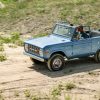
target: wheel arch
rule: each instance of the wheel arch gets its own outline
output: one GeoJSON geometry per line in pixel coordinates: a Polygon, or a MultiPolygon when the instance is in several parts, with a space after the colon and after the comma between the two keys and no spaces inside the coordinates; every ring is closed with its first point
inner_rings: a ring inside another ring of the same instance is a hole
{"type": "Polygon", "coordinates": [[[67,57],[64,52],[60,51],[56,51],[58,52],[54,52],[49,56],[51,57],[55,54],[60,54],[65,57],[67,57]]]}

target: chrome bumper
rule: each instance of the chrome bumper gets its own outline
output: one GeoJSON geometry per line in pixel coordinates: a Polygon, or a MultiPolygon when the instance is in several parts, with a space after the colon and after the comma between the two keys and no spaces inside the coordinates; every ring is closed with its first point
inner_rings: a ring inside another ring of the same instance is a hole
{"type": "Polygon", "coordinates": [[[33,58],[42,62],[44,62],[44,59],[40,57],[34,55],[24,52],[22,53],[33,58]]]}

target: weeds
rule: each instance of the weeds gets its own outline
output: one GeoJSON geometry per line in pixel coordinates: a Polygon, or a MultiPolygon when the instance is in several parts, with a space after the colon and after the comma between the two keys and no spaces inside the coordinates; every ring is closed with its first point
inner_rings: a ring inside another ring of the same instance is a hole
{"type": "Polygon", "coordinates": [[[11,41],[12,40],[8,37],[6,37],[0,36],[0,42],[3,43],[10,43],[11,41]]]}
{"type": "Polygon", "coordinates": [[[14,44],[18,45],[19,46],[23,46],[24,44],[22,40],[20,39],[18,40],[16,40],[14,44]]]}
{"type": "Polygon", "coordinates": [[[38,96],[34,95],[32,95],[30,99],[31,100],[40,100],[40,98],[38,96]]]}
{"type": "Polygon", "coordinates": [[[54,88],[51,93],[52,96],[55,97],[61,94],[61,90],[58,88],[54,88]]]}
{"type": "Polygon", "coordinates": [[[73,90],[71,89],[76,88],[76,85],[72,83],[67,83],[65,86],[66,90],[73,90]]]}
{"type": "MultiPolygon", "coordinates": [[[[57,99],[60,94],[61,96],[62,91],[65,90],[71,90],[75,88],[76,86],[76,85],[72,83],[68,83],[65,85],[59,84],[57,87],[52,90],[51,95],[54,97],[52,98],[56,98],[53,100],[59,100],[57,99]]],[[[67,96],[66,95],[65,100],[70,100],[70,98],[71,97],[67,96]]]]}
{"type": "Polygon", "coordinates": [[[6,60],[7,60],[6,54],[0,53],[0,62],[2,62],[6,60]]]}
{"type": "Polygon", "coordinates": [[[71,100],[71,99],[70,95],[65,95],[65,100],[71,100]]]}
{"type": "Polygon", "coordinates": [[[0,52],[3,52],[4,50],[3,44],[1,44],[0,47],[0,52]]]}
{"type": "Polygon", "coordinates": [[[5,100],[2,94],[0,94],[0,100],[5,100]]]}
{"type": "Polygon", "coordinates": [[[2,53],[4,52],[4,49],[3,44],[0,44],[0,62],[2,62],[6,60],[7,60],[6,54],[2,53]]]}
{"type": "Polygon", "coordinates": [[[0,36],[0,42],[3,43],[11,43],[15,44],[19,46],[23,46],[23,42],[20,38],[20,34],[18,32],[15,32],[11,33],[12,34],[8,37],[0,36]]]}
{"type": "Polygon", "coordinates": [[[25,97],[30,97],[31,95],[29,90],[26,90],[24,91],[25,97]]]}
{"type": "Polygon", "coordinates": [[[12,42],[16,42],[15,41],[20,39],[20,34],[18,32],[15,32],[11,33],[11,38],[10,38],[12,42]]]}

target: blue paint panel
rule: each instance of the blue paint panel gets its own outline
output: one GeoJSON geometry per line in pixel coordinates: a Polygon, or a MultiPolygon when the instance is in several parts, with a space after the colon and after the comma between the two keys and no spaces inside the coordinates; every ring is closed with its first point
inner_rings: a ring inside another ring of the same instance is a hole
{"type": "Polygon", "coordinates": [[[99,48],[100,50],[100,37],[95,37],[93,38],[92,39],[92,53],[95,53],[99,48]]]}
{"type": "Polygon", "coordinates": [[[91,53],[92,49],[92,40],[90,39],[81,39],[83,40],[74,41],[73,44],[73,57],[81,55],[79,56],[83,55],[87,55],[85,54],[89,55],[91,53]]]}

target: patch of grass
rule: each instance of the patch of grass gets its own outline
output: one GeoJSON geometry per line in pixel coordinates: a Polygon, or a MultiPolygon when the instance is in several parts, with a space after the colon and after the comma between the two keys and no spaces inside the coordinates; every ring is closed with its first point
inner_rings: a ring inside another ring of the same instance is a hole
{"type": "Polygon", "coordinates": [[[14,33],[11,33],[11,42],[19,46],[23,46],[23,42],[20,38],[20,33],[16,32],[12,32],[14,33]]]}
{"type": "Polygon", "coordinates": [[[5,100],[3,95],[1,93],[0,96],[0,100],[5,100]]]}
{"type": "Polygon", "coordinates": [[[0,43],[3,43],[1,44],[6,43],[11,43],[15,44],[19,46],[23,46],[23,42],[20,38],[20,34],[18,32],[15,32],[11,33],[11,35],[9,37],[5,36],[0,36],[0,43]]]}
{"type": "Polygon", "coordinates": [[[4,51],[4,49],[3,45],[4,44],[0,45],[0,52],[4,51]]]}
{"type": "MultiPolygon", "coordinates": [[[[20,2],[17,0],[0,0],[7,6],[3,9],[0,9],[0,27],[2,31],[4,31],[8,32],[13,30],[13,28],[17,28],[14,30],[21,32],[20,26],[24,23],[29,23],[30,23],[30,27],[31,25],[31,19],[36,23],[40,21],[40,23],[43,23],[37,26],[39,27],[35,30],[34,29],[35,33],[41,32],[37,30],[39,30],[40,29],[38,28],[42,26],[42,24],[47,25],[50,27],[51,27],[51,23],[52,25],[54,21],[61,20],[67,20],[71,22],[71,23],[78,24],[86,24],[92,26],[94,28],[98,29],[100,26],[100,22],[99,18],[100,14],[100,1],[98,0],[61,0],[63,1],[57,0],[24,0],[21,2],[20,2]],[[19,27],[18,24],[20,24],[19,27]],[[43,16],[43,20],[42,18],[43,16]],[[30,20],[27,20],[28,19],[30,20]],[[9,27],[6,27],[7,26],[9,27]]],[[[43,31],[44,30],[43,32],[47,32],[44,27],[43,31]]],[[[26,24],[25,25],[29,30],[29,25],[27,26],[26,24]]],[[[31,31],[30,32],[31,34],[31,31]]]]}
{"type": "Polygon", "coordinates": [[[17,40],[13,43],[19,46],[23,46],[24,44],[24,42],[20,39],[18,40],[17,40]]]}
{"type": "Polygon", "coordinates": [[[76,85],[72,83],[67,83],[65,86],[66,90],[71,90],[77,87],[76,86],[76,85]]]}
{"type": "Polygon", "coordinates": [[[54,88],[51,93],[51,94],[54,98],[61,94],[61,90],[58,88],[54,88]]]}
{"type": "Polygon", "coordinates": [[[65,95],[65,100],[71,100],[71,99],[70,95],[65,95]]]}
{"type": "Polygon", "coordinates": [[[14,42],[15,42],[15,41],[20,39],[20,34],[18,32],[14,32],[12,33],[11,34],[11,41],[14,42]]]}
{"type": "Polygon", "coordinates": [[[6,60],[7,60],[7,58],[5,54],[1,53],[0,54],[0,62],[2,62],[6,60]]]}
{"type": "Polygon", "coordinates": [[[24,93],[25,97],[30,97],[31,95],[31,94],[29,90],[25,90],[24,93]]]}
{"type": "Polygon", "coordinates": [[[38,96],[34,95],[33,94],[30,98],[30,100],[40,100],[40,98],[38,96]]]}
{"type": "Polygon", "coordinates": [[[8,37],[6,37],[0,36],[0,42],[3,43],[10,43],[11,41],[12,40],[8,37]]]}

